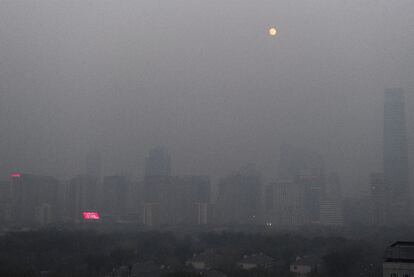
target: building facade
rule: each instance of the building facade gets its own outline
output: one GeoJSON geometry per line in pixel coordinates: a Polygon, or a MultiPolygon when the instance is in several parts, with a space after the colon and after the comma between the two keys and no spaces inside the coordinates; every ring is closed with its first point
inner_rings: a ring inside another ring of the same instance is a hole
{"type": "Polygon", "coordinates": [[[383,263],[383,277],[410,277],[414,276],[414,242],[398,241],[390,245],[386,250],[385,255],[383,263]]]}

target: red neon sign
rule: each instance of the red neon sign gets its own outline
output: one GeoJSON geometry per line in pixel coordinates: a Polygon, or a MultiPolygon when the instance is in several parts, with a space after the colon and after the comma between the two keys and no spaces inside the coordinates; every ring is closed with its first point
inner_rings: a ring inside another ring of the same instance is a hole
{"type": "Polygon", "coordinates": [[[20,173],[12,173],[11,176],[13,178],[19,178],[23,175],[20,173]]]}
{"type": "Polygon", "coordinates": [[[83,219],[88,220],[99,220],[100,218],[100,216],[98,212],[83,212],[83,219]]]}

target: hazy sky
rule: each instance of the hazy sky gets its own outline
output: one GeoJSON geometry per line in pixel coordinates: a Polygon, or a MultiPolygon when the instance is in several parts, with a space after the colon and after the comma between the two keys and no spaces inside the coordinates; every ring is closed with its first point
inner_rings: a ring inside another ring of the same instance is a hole
{"type": "Polygon", "coordinates": [[[280,143],[286,141],[319,151],[325,158],[327,169],[339,172],[346,193],[363,192],[370,170],[381,170],[383,90],[387,87],[403,87],[407,93],[408,129],[412,129],[414,45],[414,0],[382,0],[346,1],[340,0],[230,1],[158,0],[66,1],[0,0],[0,171],[4,179],[13,170],[53,175],[64,179],[83,172],[86,152],[93,149],[101,150],[106,174],[122,173],[140,179],[145,154],[151,146],[164,145],[169,148],[173,159],[173,171],[177,174],[208,174],[214,178],[222,176],[248,162],[255,162],[268,182],[275,178],[280,143]],[[279,35],[273,39],[266,34],[270,25],[278,26],[279,35]]]}

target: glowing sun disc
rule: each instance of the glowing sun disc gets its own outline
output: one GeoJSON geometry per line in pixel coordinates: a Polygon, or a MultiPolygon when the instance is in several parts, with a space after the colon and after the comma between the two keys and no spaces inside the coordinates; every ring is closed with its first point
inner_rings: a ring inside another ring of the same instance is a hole
{"type": "Polygon", "coordinates": [[[270,36],[276,36],[278,33],[277,29],[274,27],[270,27],[268,32],[270,36]]]}

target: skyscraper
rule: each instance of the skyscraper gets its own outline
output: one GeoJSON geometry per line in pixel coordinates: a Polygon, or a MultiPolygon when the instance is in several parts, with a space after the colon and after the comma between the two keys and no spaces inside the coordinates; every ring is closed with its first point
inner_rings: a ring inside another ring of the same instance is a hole
{"type": "Polygon", "coordinates": [[[158,177],[167,177],[171,175],[171,159],[169,154],[165,147],[157,147],[150,150],[148,155],[145,160],[145,178],[158,177]]]}
{"type": "Polygon", "coordinates": [[[400,88],[385,89],[384,114],[383,152],[384,180],[387,197],[387,213],[388,223],[401,223],[406,222],[409,211],[409,179],[408,164],[407,141],[404,96],[404,91],[400,88]]]}
{"type": "Polygon", "coordinates": [[[157,147],[150,150],[147,157],[145,159],[145,166],[143,190],[143,222],[148,226],[156,226],[161,222],[160,209],[160,204],[162,201],[162,192],[165,191],[165,187],[171,186],[171,158],[165,147],[157,147]]]}

